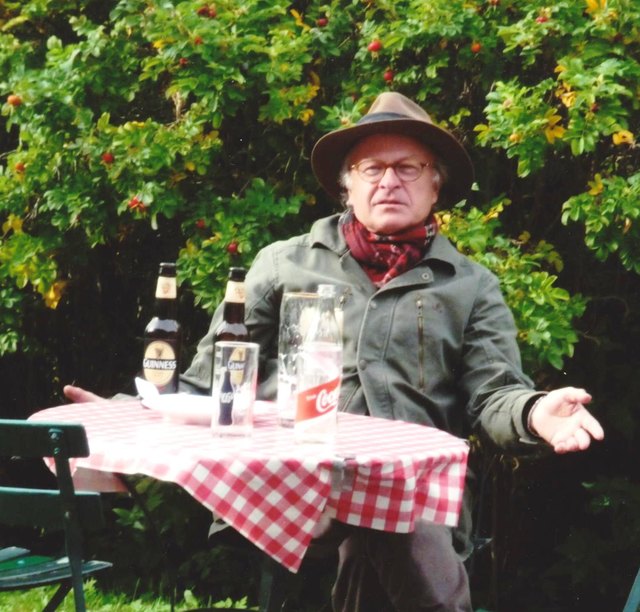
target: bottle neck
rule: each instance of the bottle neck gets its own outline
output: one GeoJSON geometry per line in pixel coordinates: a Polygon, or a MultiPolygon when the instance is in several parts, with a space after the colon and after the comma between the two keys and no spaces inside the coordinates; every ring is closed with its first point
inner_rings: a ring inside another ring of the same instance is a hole
{"type": "Polygon", "coordinates": [[[244,282],[240,281],[228,280],[226,287],[223,311],[223,320],[229,323],[244,323],[245,313],[245,289],[244,282]]]}
{"type": "Polygon", "coordinates": [[[156,317],[160,319],[177,319],[177,300],[173,299],[164,299],[156,298],[155,303],[155,307],[154,312],[156,317]]]}
{"type": "Polygon", "coordinates": [[[335,306],[335,302],[333,296],[320,296],[319,303],[319,308],[320,312],[325,313],[334,313],[335,306]]]}
{"type": "Polygon", "coordinates": [[[224,301],[223,316],[224,321],[228,323],[239,324],[244,323],[245,315],[245,306],[244,302],[232,302],[224,301]]]}
{"type": "Polygon", "coordinates": [[[158,277],[155,296],[155,316],[161,319],[176,319],[177,313],[177,285],[175,276],[161,276],[158,277]]]}

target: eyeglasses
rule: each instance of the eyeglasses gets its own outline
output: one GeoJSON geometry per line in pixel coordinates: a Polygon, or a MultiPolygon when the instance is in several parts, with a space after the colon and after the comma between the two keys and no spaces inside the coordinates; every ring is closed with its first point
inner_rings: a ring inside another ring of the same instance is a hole
{"type": "Polygon", "coordinates": [[[369,183],[377,183],[383,178],[388,168],[392,168],[399,179],[403,182],[412,182],[417,180],[423,174],[424,168],[433,167],[433,164],[411,160],[402,160],[391,164],[387,164],[379,160],[364,160],[350,166],[350,170],[355,169],[360,177],[365,181],[369,183]]]}

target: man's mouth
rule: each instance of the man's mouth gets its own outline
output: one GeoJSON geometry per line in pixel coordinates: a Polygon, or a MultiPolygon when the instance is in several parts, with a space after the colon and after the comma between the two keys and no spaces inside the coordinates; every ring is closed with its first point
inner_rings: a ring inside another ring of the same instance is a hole
{"type": "Polygon", "coordinates": [[[395,200],[381,200],[383,201],[374,202],[373,205],[376,206],[384,205],[387,206],[402,206],[406,205],[403,202],[395,200]]]}

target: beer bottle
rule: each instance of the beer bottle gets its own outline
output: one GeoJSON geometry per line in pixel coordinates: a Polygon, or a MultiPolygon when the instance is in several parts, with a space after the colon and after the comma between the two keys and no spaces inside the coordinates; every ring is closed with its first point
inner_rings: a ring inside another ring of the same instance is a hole
{"type": "Polygon", "coordinates": [[[145,328],[144,339],[143,374],[145,379],[155,385],[162,394],[177,393],[180,369],[181,328],[177,318],[177,298],[176,263],[160,263],[155,296],[155,314],[145,328]]]}
{"type": "MultiPolygon", "coordinates": [[[[231,267],[229,270],[223,305],[223,319],[215,331],[213,340],[214,346],[217,341],[231,341],[248,342],[250,338],[248,329],[245,324],[245,288],[244,283],[246,275],[246,269],[239,267],[231,267]]],[[[212,348],[211,381],[212,386],[214,378],[213,375],[215,365],[213,358],[213,346],[212,348]]]]}
{"type": "Polygon", "coordinates": [[[244,284],[246,275],[246,269],[239,267],[231,267],[229,271],[224,300],[223,309],[223,319],[216,331],[214,337],[214,343],[218,341],[249,341],[249,331],[245,324],[245,288],[244,284]]]}

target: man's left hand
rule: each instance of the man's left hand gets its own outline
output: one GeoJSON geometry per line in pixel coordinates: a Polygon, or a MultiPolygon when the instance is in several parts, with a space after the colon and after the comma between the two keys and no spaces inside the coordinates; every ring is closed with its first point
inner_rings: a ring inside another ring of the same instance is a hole
{"type": "Polygon", "coordinates": [[[598,421],[585,407],[592,399],[591,395],[583,389],[567,387],[552,391],[537,402],[529,416],[529,422],[532,428],[536,433],[553,447],[556,453],[564,453],[588,449],[593,439],[600,440],[604,439],[604,430],[598,421]]]}

